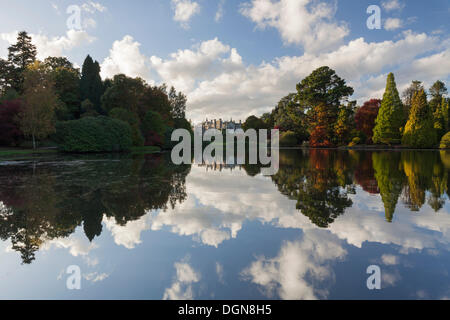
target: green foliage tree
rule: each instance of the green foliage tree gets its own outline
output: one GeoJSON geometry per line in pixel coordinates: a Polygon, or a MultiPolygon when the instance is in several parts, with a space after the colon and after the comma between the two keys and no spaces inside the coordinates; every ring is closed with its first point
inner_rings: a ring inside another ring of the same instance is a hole
{"type": "Polygon", "coordinates": [[[140,125],[140,121],[136,113],[122,108],[114,108],[109,112],[109,116],[112,118],[124,121],[130,125],[132,132],[132,136],[133,146],[144,146],[144,139],[141,133],[140,125]]]}
{"type": "Polygon", "coordinates": [[[385,144],[389,145],[401,143],[402,133],[402,128],[405,122],[403,106],[399,96],[395,81],[394,74],[390,73],[387,78],[387,83],[386,88],[376,122],[373,139],[374,143],[379,144],[385,144]]]}
{"type": "Polygon", "coordinates": [[[308,127],[308,123],[306,115],[303,107],[297,102],[297,98],[296,94],[292,93],[281,99],[275,109],[273,110],[272,115],[265,116],[270,118],[263,119],[263,118],[260,119],[266,123],[268,128],[272,128],[275,127],[279,129],[283,132],[290,131],[294,133],[298,142],[301,143],[309,138],[308,127]]]}
{"type": "Polygon", "coordinates": [[[353,88],[347,86],[345,81],[338,76],[334,70],[326,66],[324,66],[315,70],[307,77],[298,84],[297,85],[297,89],[298,101],[303,108],[310,108],[321,103],[336,109],[336,114],[342,100],[347,98],[353,94],[354,92],[353,88]]]}
{"type": "Polygon", "coordinates": [[[148,111],[141,125],[145,141],[145,145],[148,146],[156,145],[157,146],[163,146],[164,142],[164,137],[167,127],[161,115],[157,112],[152,111],[148,111]]]}
{"type": "Polygon", "coordinates": [[[173,86],[171,88],[168,96],[171,107],[171,114],[172,118],[177,119],[183,119],[186,117],[186,113],[187,97],[181,92],[177,93],[177,92],[173,86]]]}
{"type": "Polygon", "coordinates": [[[67,58],[57,57],[49,57],[45,59],[44,64],[50,71],[53,78],[55,91],[59,98],[62,104],[60,111],[57,112],[57,116],[58,120],[71,120],[80,118],[81,113],[80,86],[80,80],[81,76],[79,70],[73,67],[73,65],[67,58]]]}
{"type": "Polygon", "coordinates": [[[146,85],[144,80],[140,78],[130,78],[123,74],[119,74],[114,76],[112,80],[101,99],[103,111],[104,110],[108,112],[113,109],[118,108],[126,109],[136,114],[139,112],[139,107],[146,85]]]}
{"type": "Polygon", "coordinates": [[[88,55],[83,63],[81,76],[80,83],[81,101],[88,99],[94,104],[96,110],[99,114],[103,114],[104,112],[101,107],[101,97],[103,94],[103,84],[100,75],[100,64],[96,61],[94,62],[92,58],[88,55]]]}
{"type": "Polygon", "coordinates": [[[402,143],[407,146],[419,148],[430,148],[436,146],[437,140],[436,132],[434,128],[434,121],[432,112],[427,102],[425,91],[422,89],[413,96],[411,110],[409,119],[405,127],[402,143]]]}
{"type": "Polygon", "coordinates": [[[96,109],[93,103],[88,99],[87,99],[83,101],[81,105],[81,118],[90,117],[96,117],[100,115],[96,110],[96,109]]]}
{"type": "Polygon", "coordinates": [[[450,149],[450,132],[447,132],[442,138],[440,144],[440,148],[443,149],[450,149]]]}
{"type": "Polygon", "coordinates": [[[44,139],[55,131],[55,110],[59,107],[60,103],[54,90],[53,81],[46,68],[40,62],[36,62],[28,67],[24,74],[24,92],[23,96],[24,104],[22,112],[20,116],[20,127],[25,136],[31,137],[33,142],[33,148],[36,149],[36,139],[44,139]]]}
{"type": "Polygon", "coordinates": [[[267,129],[267,127],[266,123],[259,118],[253,115],[251,116],[249,116],[243,124],[242,126],[245,131],[251,129],[258,130],[263,129],[267,129]]]}
{"type": "Polygon", "coordinates": [[[36,60],[37,51],[35,46],[32,44],[32,40],[30,36],[24,31],[19,32],[16,43],[8,48],[8,54],[9,74],[10,86],[18,92],[23,93],[24,72],[26,71],[28,66],[33,64],[36,60]]]}

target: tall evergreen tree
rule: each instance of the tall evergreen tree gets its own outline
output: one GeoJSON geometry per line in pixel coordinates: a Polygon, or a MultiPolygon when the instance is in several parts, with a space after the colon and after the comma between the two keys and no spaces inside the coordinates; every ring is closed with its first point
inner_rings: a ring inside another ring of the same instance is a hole
{"type": "Polygon", "coordinates": [[[390,73],[387,78],[387,83],[386,88],[378,115],[376,120],[376,124],[374,131],[373,141],[377,144],[399,144],[401,141],[402,134],[401,130],[404,124],[405,120],[402,102],[401,102],[395,81],[394,74],[390,73]]]}
{"type": "Polygon", "coordinates": [[[103,94],[103,84],[100,75],[100,64],[96,61],[94,62],[92,58],[88,55],[85,60],[82,67],[82,74],[80,82],[81,102],[87,99],[93,103],[98,113],[102,114],[104,113],[101,107],[101,97],[103,94]]]}
{"type": "Polygon", "coordinates": [[[18,92],[22,94],[23,88],[24,76],[23,74],[29,65],[33,64],[36,60],[37,51],[35,46],[31,42],[31,37],[25,31],[21,31],[18,35],[16,44],[13,45],[8,48],[8,54],[9,76],[10,86],[18,92]]]}
{"type": "Polygon", "coordinates": [[[437,139],[436,132],[434,128],[434,120],[432,111],[428,104],[425,91],[422,89],[413,96],[411,110],[409,119],[405,127],[402,143],[407,146],[419,148],[429,148],[434,147],[437,143],[437,139]]]}
{"type": "Polygon", "coordinates": [[[408,88],[404,90],[402,94],[403,100],[405,119],[409,117],[412,101],[414,94],[424,88],[421,81],[415,80],[414,80],[408,88]]]}

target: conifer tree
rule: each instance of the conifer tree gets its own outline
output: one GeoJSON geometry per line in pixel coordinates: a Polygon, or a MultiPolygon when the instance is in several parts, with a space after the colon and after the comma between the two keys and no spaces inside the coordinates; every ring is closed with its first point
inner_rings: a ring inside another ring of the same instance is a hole
{"type": "Polygon", "coordinates": [[[101,107],[101,97],[103,94],[103,84],[100,75],[100,64],[96,61],[94,62],[92,58],[88,55],[85,60],[82,67],[82,74],[80,82],[81,101],[85,101],[87,99],[92,102],[95,107],[96,111],[101,114],[104,113],[101,107]]]}
{"type": "Polygon", "coordinates": [[[402,144],[410,147],[421,148],[429,148],[434,147],[437,143],[437,136],[434,127],[434,119],[432,111],[428,104],[425,91],[422,89],[415,94],[412,100],[410,116],[405,128],[402,140],[402,144]]]}
{"type": "Polygon", "coordinates": [[[405,120],[402,103],[396,86],[394,74],[390,73],[387,78],[387,83],[386,88],[378,115],[376,120],[376,124],[374,131],[373,141],[377,144],[398,144],[401,142],[402,130],[405,120]]]}

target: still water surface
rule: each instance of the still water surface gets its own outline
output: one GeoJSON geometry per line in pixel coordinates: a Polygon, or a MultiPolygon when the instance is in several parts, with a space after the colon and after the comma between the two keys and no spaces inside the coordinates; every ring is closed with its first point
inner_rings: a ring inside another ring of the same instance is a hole
{"type": "Polygon", "coordinates": [[[374,152],[315,150],[282,150],[280,154],[280,171],[274,177],[264,177],[256,165],[234,166],[211,165],[173,166],[167,155],[131,157],[85,156],[62,156],[20,161],[0,161],[0,299],[357,299],[441,299],[450,297],[450,208],[448,195],[450,188],[450,153],[430,151],[374,152]],[[381,267],[382,290],[368,290],[366,268],[376,264],[381,267]],[[81,290],[68,290],[66,268],[72,265],[80,266],[82,274],[81,290]]]}

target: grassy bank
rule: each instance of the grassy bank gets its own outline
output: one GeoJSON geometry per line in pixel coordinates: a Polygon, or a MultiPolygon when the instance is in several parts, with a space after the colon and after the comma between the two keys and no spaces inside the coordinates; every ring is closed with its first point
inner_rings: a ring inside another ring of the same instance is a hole
{"type": "Polygon", "coordinates": [[[55,149],[35,149],[37,150],[29,149],[0,149],[0,157],[4,157],[25,156],[29,156],[47,154],[51,154],[59,152],[55,149]]]}

